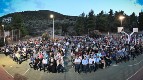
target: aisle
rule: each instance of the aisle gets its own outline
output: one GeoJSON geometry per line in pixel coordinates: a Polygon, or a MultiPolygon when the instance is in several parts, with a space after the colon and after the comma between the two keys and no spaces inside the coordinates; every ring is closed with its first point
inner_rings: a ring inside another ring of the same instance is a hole
{"type": "Polygon", "coordinates": [[[71,48],[71,44],[68,49],[67,47],[67,50],[65,54],[64,60],[65,62],[64,61],[65,66],[65,70],[66,72],[70,70],[69,69],[72,67],[71,58],[71,53],[70,55],[71,48]]]}

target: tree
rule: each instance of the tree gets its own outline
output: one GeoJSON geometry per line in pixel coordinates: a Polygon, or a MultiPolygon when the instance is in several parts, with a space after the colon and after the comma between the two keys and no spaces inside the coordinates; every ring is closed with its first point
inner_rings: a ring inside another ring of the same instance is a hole
{"type": "Polygon", "coordinates": [[[108,23],[108,29],[107,27],[108,31],[113,31],[114,23],[114,14],[112,9],[109,9],[111,10],[107,13],[109,13],[108,18],[107,25],[108,23]]]}
{"type": "Polygon", "coordinates": [[[126,33],[127,32],[133,31],[131,30],[135,27],[137,27],[140,29],[138,30],[143,30],[143,12],[140,12],[139,16],[138,18],[134,12],[130,15],[129,16],[124,13],[124,11],[115,11],[115,12],[114,14],[112,9],[110,9],[110,10],[107,15],[106,13],[105,15],[104,11],[102,11],[98,14],[97,15],[97,16],[94,15],[94,11],[92,10],[90,11],[88,15],[85,16],[85,13],[83,16],[82,14],[78,17],[76,21],[76,25],[75,29],[78,34],[83,34],[83,29],[86,34],[88,33],[86,32],[91,32],[96,29],[97,30],[101,31],[102,32],[106,32],[108,31],[113,32],[117,32],[117,27],[120,27],[121,25],[121,19],[120,21],[119,16],[123,16],[125,17],[122,21],[122,25],[125,29],[126,33]]]}
{"type": "MultiPolygon", "coordinates": [[[[108,19],[108,15],[106,13],[105,15],[103,11],[102,11],[97,15],[96,22],[97,26],[96,24],[98,30],[101,31],[107,31],[108,27],[107,29],[108,24],[107,19],[108,19]]],[[[109,31],[109,30],[108,29],[108,31],[109,31]]]]}
{"type": "Polygon", "coordinates": [[[143,28],[143,12],[140,12],[139,15],[138,22],[138,26],[139,30],[141,30],[142,32],[143,28]]]}
{"type": "Polygon", "coordinates": [[[50,35],[46,32],[42,34],[42,40],[49,40],[50,39],[50,35]]]}
{"type": "Polygon", "coordinates": [[[85,34],[85,13],[83,13],[77,18],[75,30],[78,36],[79,35],[85,34]]]}
{"type": "Polygon", "coordinates": [[[11,29],[16,30],[20,30],[20,31],[23,37],[24,36],[28,34],[27,28],[24,26],[24,23],[22,15],[20,13],[16,13],[16,15],[15,13],[12,19],[11,26],[12,26],[11,29]]]}
{"type": "Polygon", "coordinates": [[[137,27],[137,17],[134,12],[130,15],[130,19],[128,23],[129,23],[129,29],[132,31],[133,28],[136,27],[137,27]]]}
{"type": "Polygon", "coordinates": [[[67,23],[63,23],[62,26],[62,34],[66,35],[68,31],[67,28],[69,25],[67,23]]]}
{"type": "Polygon", "coordinates": [[[86,32],[95,30],[96,28],[97,30],[96,25],[96,20],[95,15],[93,10],[91,10],[88,15],[87,18],[87,19],[86,23],[87,21],[86,25],[87,23],[86,28],[86,32]]]}

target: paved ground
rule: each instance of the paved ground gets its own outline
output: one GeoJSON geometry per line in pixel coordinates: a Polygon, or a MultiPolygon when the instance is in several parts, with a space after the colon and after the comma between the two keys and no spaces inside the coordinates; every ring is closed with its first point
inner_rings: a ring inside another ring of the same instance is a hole
{"type": "Polygon", "coordinates": [[[0,80],[14,80],[12,76],[11,76],[4,70],[2,66],[0,68],[0,80]]]}
{"type": "Polygon", "coordinates": [[[136,73],[127,79],[128,80],[143,80],[143,67],[141,67],[136,73]]]}
{"type": "MultiPolygon", "coordinates": [[[[135,60],[130,60],[129,62],[125,63],[124,62],[122,63],[116,64],[118,65],[113,64],[105,69],[100,69],[95,72],[84,74],[86,73],[80,73],[82,74],[75,73],[73,67],[72,69],[71,64],[72,63],[68,62],[70,58],[68,54],[67,55],[66,59],[65,57],[66,63],[66,72],[62,73],[48,73],[46,72],[33,70],[32,68],[29,68],[28,61],[23,62],[22,64],[18,64],[15,62],[13,62],[11,58],[7,57],[3,54],[0,54],[0,66],[4,68],[4,69],[11,75],[5,74],[5,76],[9,77],[10,75],[14,77],[20,76],[26,80],[26,79],[31,80],[143,80],[143,55],[138,56],[135,60]]],[[[0,76],[3,76],[1,73],[0,74],[0,76]]],[[[5,79],[1,79],[0,77],[0,80],[4,80],[5,79]]],[[[8,80],[7,78],[6,80],[8,80]]],[[[12,80],[11,78],[10,80],[12,80]]]]}

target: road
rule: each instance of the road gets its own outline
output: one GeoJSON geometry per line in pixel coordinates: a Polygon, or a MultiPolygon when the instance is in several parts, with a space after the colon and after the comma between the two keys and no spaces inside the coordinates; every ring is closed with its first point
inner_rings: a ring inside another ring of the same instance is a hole
{"type": "MultiPolygon", "coordinates": [[[[0,66],[4,68],[3,69],[7,71],[10,75],[14,77],[19,74],[21,76],[28,79],[29,80],[143,80],[143,55],[138,56],[135,60],[130,60],[130,61],[125,63],[125,62],[117,64],[112,64],[111,66],[104,69],[99,69],[95,72],[87,73],[88,74],[84,73],[79,74],[74,72],[74,69],[73,69],[69,60],[70,59],[69,54],[67,54],[65,59],[66,61],[66,72],[62,73],[49,73],[41,71],[34,70],[34,69],[29,67],[28,62],[29,61],[25,61],[21,64],[17,64],[15,61],[14,63],[10,57],[6,57],[4,54],[0,54],[0,66]]],[[[6,76],[8,76],[7,74],[6,76]]]]}

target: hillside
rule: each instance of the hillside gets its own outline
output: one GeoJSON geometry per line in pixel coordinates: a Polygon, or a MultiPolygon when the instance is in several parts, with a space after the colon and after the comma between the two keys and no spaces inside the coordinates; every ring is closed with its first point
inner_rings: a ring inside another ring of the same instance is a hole
{"type": "Polygon", "coordinates": [[[9,17],[12,21],[12,17],[16,14],[20,14],[22,15],[22,19],[24,23],[23,23],[26,28],[27,26],[27,29],[30,35],[42,35],[40,34],[46,31],[51,31],[48,29],[52,28],[52,19],[50,18],[50,14],[53,14],[54,15],[55,23],[55,31],[56,29],[55,33],[60,34],[64,34],[70,31],[70,33],[73,28],[77,17],[75,16],[71,16],[65,15],[55,12],[47,10],[40,10],[38,11],[30,11],[18,12],[5,15],[1,17],[0,18],[0,22],[1,20],[2,24],[9,25],[12,23],[8,22],[7,24],[7,19],[9,19],[9,17]]]}

